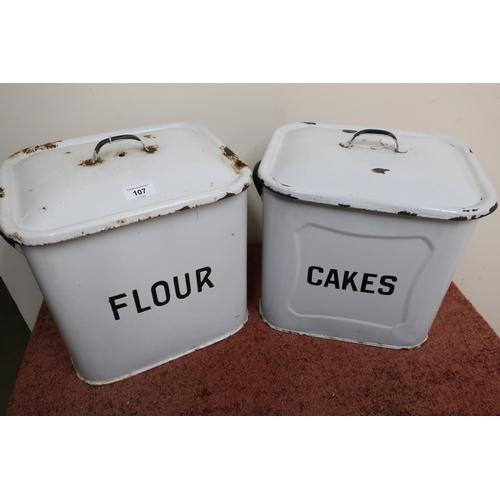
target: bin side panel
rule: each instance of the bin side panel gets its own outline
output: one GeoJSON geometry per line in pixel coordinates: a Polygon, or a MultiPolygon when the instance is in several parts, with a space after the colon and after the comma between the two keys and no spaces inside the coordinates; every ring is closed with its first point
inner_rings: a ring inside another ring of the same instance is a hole
{"type": "Polygon", "coordinates": [[[134,374],[219,340],[239,330],[247,319],[246,290],[246,192],[215,203],[61,243],[37,247],[25,247],[25,254],[65,341],[76,369],[80,376],[90,383],[105,383],[134,374]]]}
{"type": "Polygon", "coordinates": [[[443,221],[407,216],[400,216],[336,207],[290,199],[264,190],[263,280],[261,309],[264,319],[271,325],[283,330],[393,347],[414,347],[424,342],[463,250],[477,222],[443,221]]]}

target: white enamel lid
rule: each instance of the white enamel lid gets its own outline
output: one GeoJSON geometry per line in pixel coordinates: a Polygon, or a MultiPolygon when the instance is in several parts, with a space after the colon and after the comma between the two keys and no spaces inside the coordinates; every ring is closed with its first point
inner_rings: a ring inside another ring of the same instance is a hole
{"type": "Polygon", "coordinates": [[[281,127],[275,132],[259,167],[258,175],[265,187],[277,193],[306,201],[395,214],[410,215],[448,220],[466,220],[484,217],[497,208],[497,198],[493,188],[482,171],[471,150],[462,143],[452,138],[405,131],[384,131],[348,126],[307,123],[296,123],[281,127]]]}
{"type": "Polygon", "coordinates": [[[71,239],[155,217],[211,203],[241,192],[251,184],[251,170],[226,146],[204,128],[190,124],[173,123],[164,125],[119,131],[50,143],[25,149],[10,156],[0,168],[0,229],[6,237],[24,245],[43,245],[71,239]],[[96,155],[97,163],[93,160],[95,147],[101,140],[103,144],[96,155]],[[129,134],[136,137],[118,140],[113,138],[129,134]]]}

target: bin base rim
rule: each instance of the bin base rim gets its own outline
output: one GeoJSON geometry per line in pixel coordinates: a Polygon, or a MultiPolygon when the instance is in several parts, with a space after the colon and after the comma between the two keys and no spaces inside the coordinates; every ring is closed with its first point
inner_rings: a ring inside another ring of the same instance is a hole
{"type": "Polygon", "coordinates": [[[72,360],[73,368],[78,378],[89,385],[94,385],[96,386],[109,384],[123,380],[157,367],[174,360],[219,342],[235,334],[245,326],[249,319],[248,308],[246,312],[246,317],[243,323],[235,330],[225,334],[209,342],[193,348],[171,357],[169,357],[161,361],[118,377],[111,379],[102,381],[90,380],[82,376],[75,367],[72,360]]]}
{"type": "Polygon", "coordinates": [[[396,350],[412,350],[420,347],[427,342],[428,336],[421,342],[412,346],[401,346],[385,344],[373,342],[363,341],[352,339],[333,336],[321,334],[317,334],[308,332],[296,331],[281,328],[269,322],[264,316],[261,309],[261,302],[259,299],[259,313],[263,322],[270,327],[275,330],[286,333],[310,336],[329,340],[333,340],[357,344],[396,350]]]}

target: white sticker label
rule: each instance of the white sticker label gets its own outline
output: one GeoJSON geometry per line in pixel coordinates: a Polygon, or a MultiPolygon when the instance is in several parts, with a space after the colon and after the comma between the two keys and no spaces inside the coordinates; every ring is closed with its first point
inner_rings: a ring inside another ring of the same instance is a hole
{"type": "Polygon", "coordinates": [[[151,195],[156,193],[156,190],[152,182],[148,182],[140,184],[131,187],[123,188],[123,192],[127,200],[130,201],[147,196],[151,195]]]}

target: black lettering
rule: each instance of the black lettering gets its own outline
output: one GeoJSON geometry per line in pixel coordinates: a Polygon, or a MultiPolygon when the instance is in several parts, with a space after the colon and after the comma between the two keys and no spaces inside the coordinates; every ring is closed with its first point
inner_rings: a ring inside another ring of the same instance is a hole
{"type": "Polygon", "coordinates": [[[162,306],[167,304],[170,300],[170,295],[169,286],[167,282],[163,281],[158,281],[151,287],[151,291],[154,304],[157,306],[162,306]],[[163,287],[165,296],[165,300],[161,301],[159,300],[157,292],[158,287],[163,287]]]}
{"type": "Polygon", "coordinates": [[[396,286],[392,283],[388,283],[388,281],[393,281],[394,283],[397,282],[397,278],[398,277],[385,275],[381,277],[380,284],[383,286],[388,288],[388,290],[384,290],[383,288],[379,288],[378,290],[379,294],[386,295],[391,295],[394,291],[396,286]]]}
{"type": "Polygon", "coordinates": [[[366,288],[368,285],[372,285],[374,282],[368,279],[371,278],[376,278],[378,274],[364,273],[361,287],[360,291],[366,293],[374,294],[376,292],[373,290],[369,290],[366,288]]]}
{"type": "Polygon", "coordinates": [[[196,276],[197,286],[198,292],[201,292],[204,284],[206,284],[211,288],[215,287],[214,286],[214,285],[208,278],[211,273],[211,268],[209,267],[205,267],[200,269],[196,270],[196,276]],[[202,280],[201,275],[202,271],[206,273],[202,280]]]}
{"type": "Polygon", "coordinates": [[[358,274],[358,272],[354,272],[350,274],[349,275],[349,271],[344,271],[344,273],[342,287],[343,290],[346,290],[348,285],[351,285],[353,291],[357,291],[357,289],[356,285],[354,281],[354,277],[358,274]]]}
{"type": "Polygon", "coordinates": [[[120,319],[118,312],[119,309],[122,308],[127,307],[127,303],[116,304],[116,300],[123,298],[127,296],[125,293],[123,293],[116,296],[110,297],[109,298],[109,302],[113,312],[114,317],[115,321],[120,319]]]}
{"type": "Polygon", "coordinates": [[[341,288],[339,286],[339,282],[338,273],[336,269],[330,269],[329,273],[326,280],[325,279],[324,287],[328,287],[330,284],[334,284],[335,288],[337,289],[341,288]],[[333,280],[330,278],[334,278],[333,280]]]}
{"type": "Polygon", "coordinates": [[[322,284],[322,280],[321,279],[315,282],[312,281],[312,275],[314,270],[316,270],[320,273],[324,272],[323,268],[315,266],[310,266],[308,270],[307,278],[307,282],[312,285],[317,286],[321,285],[322,284]]]}
{"type": "Polygon", "coordinates": [[[137,290],[133,290],[133,294],[134,300],[136,307],[138,313],[141,313],[147,311],[151,309],[151,306],[148,306],[144,308],[141,306],[137,290]]]}
{"type": "Polygon", "coordinates": [[[191,291],[190,281],[189,274],[185,272],[186,290],[187,290],[185,294],[181,294],[179,287],[179,283],[177,275],[174,279],[173,278],[174,284],[175,292],[178,299],[182,299],[186,298],[190,295],[191,291]]]}

